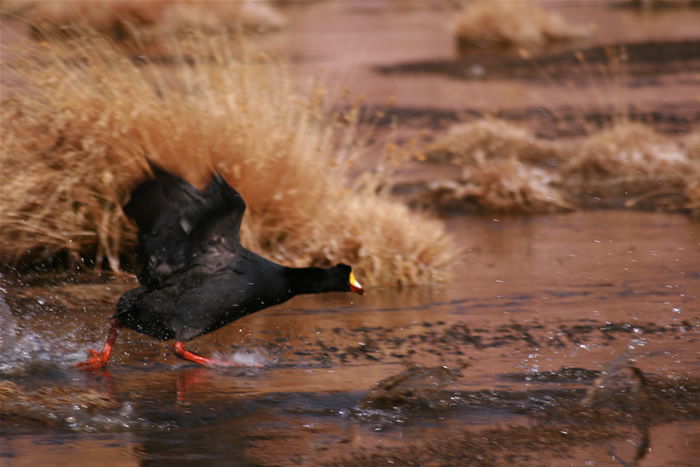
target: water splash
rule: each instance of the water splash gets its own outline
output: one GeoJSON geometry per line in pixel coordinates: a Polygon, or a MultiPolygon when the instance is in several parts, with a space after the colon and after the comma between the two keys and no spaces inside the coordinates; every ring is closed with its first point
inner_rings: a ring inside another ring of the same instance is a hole
{"type": "Polygon", "coordinates": [[[68,338],[49,338],[33,331],[17,325],[14,329],[6,330],[3,326],[3,344],[0,350],[0,375],[7,376],[16,376],[43,369],[66,369],[71,368],[78,362],[85,359],[85,349],[99,343],[77,343],[68,338]]]}
{"type": "MultiPolygon", "coordinates": [[[[16,345],[15,337],[17,328],[17,322],[5,300],[6,289],[0,287],[0,355],[4,355],[8,349],[14,349],[16,345]]],[[[2,274],[0,274],[0,281],[2,278],[2,274]]]]}
{"type": "Polygon", "coordinates": [[[71,339],[73,333],[70,328],[60,337],[48,337],[33,331],[23,325],[12,313],[3,296],[0,294],[0,376],[18,376],[38,369],[55,368],[69,368],[84,359],[86,344],[78,344],[71,339]]]}
{"type": "Polygon", "coordinates": [[[231,354],[214,353],[215,359],[222,363],[219,365],[212,365],[215,367],[229,367],[233,366],[242,367],[264,367],[269,365],[275,363],[276,359],[270,355],[268,351],[263,348],[255,348],[238,350],[231,354]]]}

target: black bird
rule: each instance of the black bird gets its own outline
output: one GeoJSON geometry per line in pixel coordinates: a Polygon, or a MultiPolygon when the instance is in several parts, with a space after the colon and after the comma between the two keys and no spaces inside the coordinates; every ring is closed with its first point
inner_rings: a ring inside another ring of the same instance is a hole
{"type": "Polygon", "coordinates": [[[138,275],[140,287],[127,291],[119,300],[108,338],[101,353],[90,349],[87,361],[76,365],[83,369],[97,369],[106,366],[119,330],[125,327],[161,340],[175,339],[173,351],[179,357],[204,365],[223,365],[227,363],[197,355],[184,349],[184,342],[216,330],[246,315],[284,302],[297,295],[337,291],[364,294],[364,290],[355,278],[350,265],[338,264],[330,268],[289,268],[273,262],[245,249],[240,242],[240,228],[246,205],[242,197],[219,174],[215,174],[206,191],[202,192],[181,178],[151,165],[155,178],[144,182],[131,193],[130,200],[122,210],[137,223],[140,242],[136,253],[145,259],[144,267],[138,275]]]}

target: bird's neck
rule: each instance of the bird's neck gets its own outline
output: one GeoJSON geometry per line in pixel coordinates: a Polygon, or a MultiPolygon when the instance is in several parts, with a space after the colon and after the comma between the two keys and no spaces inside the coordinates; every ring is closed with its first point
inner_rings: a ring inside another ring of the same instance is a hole
{"type": "Polygon", "coordinates": [[[285,274],[288,288],[292,296],[303,294],[311,294],[328,292],[334,290],[329,282],[329,274],[327,269],[311,267],[309,268],[285,268],[285,274]]]}

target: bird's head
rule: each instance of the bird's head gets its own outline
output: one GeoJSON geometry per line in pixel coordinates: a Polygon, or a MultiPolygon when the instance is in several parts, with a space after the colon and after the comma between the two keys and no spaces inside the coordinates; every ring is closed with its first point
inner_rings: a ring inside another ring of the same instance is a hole
{"type": "Polygon", "coordinates": [[[351,291],[360,295],[364,295],[365,291],[360,283],[355,277],[352,267],[346,264],[339,263],[328,271],[333,271],[332,273],[337,279],[342,291],[351,291]]]}
{"type": "Polygon", "coordinates": [[[349,282],[351,291],[356,293],[360,295],[364,295],[365,291],[361,285],[357,280],[354,275],[354,273],[351,269],[349,277],[349,282]]]}

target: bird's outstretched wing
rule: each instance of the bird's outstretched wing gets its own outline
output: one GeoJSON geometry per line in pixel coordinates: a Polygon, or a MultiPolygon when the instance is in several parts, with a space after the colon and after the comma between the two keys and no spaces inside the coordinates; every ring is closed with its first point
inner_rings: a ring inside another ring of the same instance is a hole
{"type": "Polygon", "coordinates": [[[139,245],[138,254],[145,259],[144,267],[139,276],[139,282],[150,287],[159,287],[162,283],[175,274],[196,266],[206,273],[211,274],[229,264],[235,257],[240,247],[240,227],[246,206],[243,199],[219,174],[215,174],[212,181],[203,193],[180,177],[151,164],[155,178],[139,185],[131,194],[131,199],[123,208],[124,212],[135,221],[139,229],[139,245]]]}

